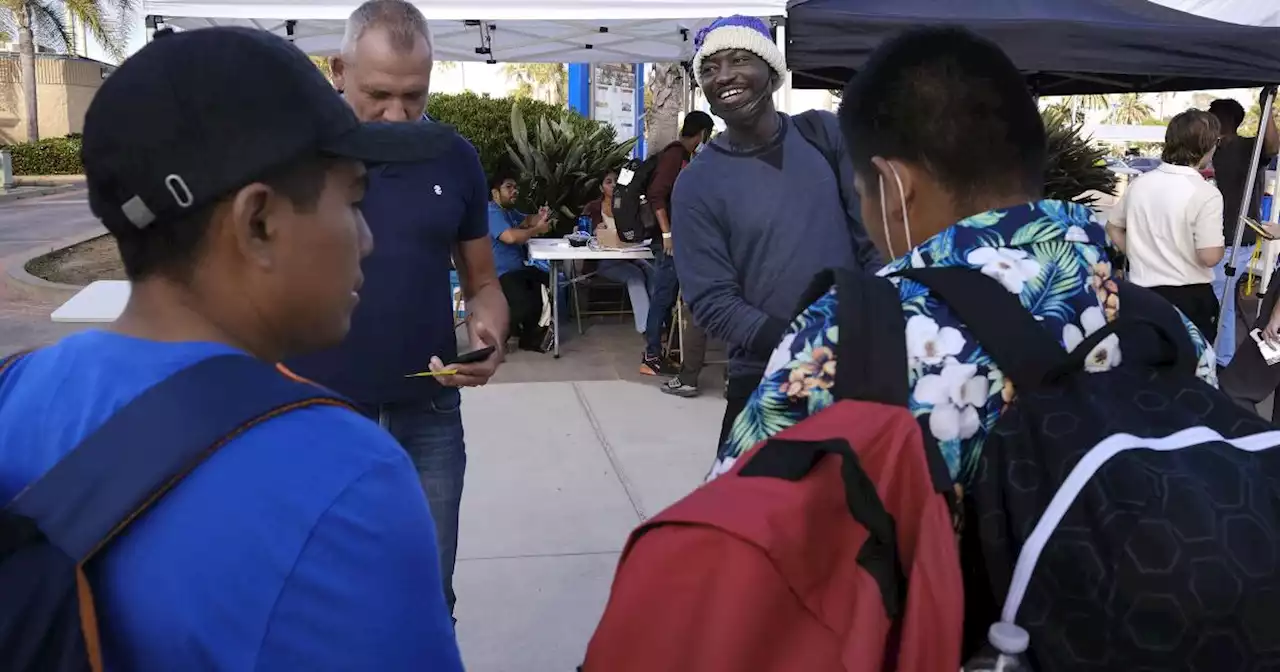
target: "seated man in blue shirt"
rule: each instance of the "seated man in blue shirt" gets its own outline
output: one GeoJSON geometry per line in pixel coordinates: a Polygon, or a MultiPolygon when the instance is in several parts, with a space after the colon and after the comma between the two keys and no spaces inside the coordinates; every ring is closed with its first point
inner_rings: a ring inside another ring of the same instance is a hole
{"type": "Polygon", "coordinates": [[[519,338],[519,348],[544,353],[549,349],[551,332],[539,325],[543,304],[542,291],[549,283],[549,273],[528,264],[527,244],[530,239],[547,232],[550,228],[549,211],[545,206],[534,215],[525,215],[517,210],[518,186],[514,175],[502,171],[490,179],[491,200],[488,207],[488,223],[499,281],[509,306],[511,333],[519,338]]]}
{"type": "MultiPolygon", "coordinates": [[[[451,140],[437,124],[363,125],[299,49],[266,31],[243,28],[211,28],[158,36],[105,80],[85,115],[83,153],[90,207],[116,239],[133,290],[122,316],[105,330],[76,334],[16,361],[0,384],[0,505],[44,475],[119,409],[159,382],[208,358],[240,354],[274,363],[294,353],[331,346],[345,337],[362,286],[360,260],[373,248],[370,233],[357,207],[366,192],[363,162],[415,161],[451,140]]],[[[104,669],[136,672],[186,670],[462,670],[443,594],[434,525],[412,462],[388,434],[358,414],[337,406],[313,406],[270,418],[231,438],[98,553],[85,567],[96,604],[104,669]]]]}

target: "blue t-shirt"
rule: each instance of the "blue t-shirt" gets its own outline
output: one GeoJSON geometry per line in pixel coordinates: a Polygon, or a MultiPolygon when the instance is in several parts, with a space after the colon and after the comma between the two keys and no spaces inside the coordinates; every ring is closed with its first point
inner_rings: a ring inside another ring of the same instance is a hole
{"type": "MultiPolygon", "coordinates": [[[[374,423],[346,409],[314,407],[288,413],[253,427],[221,448],[125,530],[89,565],[107,669],[136,671],[209,670],[462,670],[460,656],[444,599],[433,523],[415,468],[401,447],[374,423]]],[[[228,346],[209,343],[157,343],[99,331],[76,334],[22,359],[0,381],[0,502],[6,502],[43,474],[118,409],[162,379],[204,358],[236,352],[228,346]]]]}
{"type": "Polygon", "coordinates": [[[488,185],[475,148],[464,138],[455,135],[452,147],[431,160],[410,164],[387,164],[371,167],[368,186],[361,207],[374,238],[374,252],[363,261],[364,282],[349,334],[339,347],[286,362],[292,370],[363,404],[424,401],[443,390],[431,377],[405,378],[409,374],[426,371],[433,355],[448,363],[457,355],[450,277],[452,251],[455,244],[488,236],[488,185]]]}
{"type": "Polygon", "coordinates": [[[502,241],[498,238],[508,229],[518,227],[526,216],[514,209],[503,208],[490,200],[488,206],[488,232],[492,239],[492,247],[496,270],[499,277],[507,273],[524,267],[526,259],[526,246],[522,244],[509,244],[502,241]]]}

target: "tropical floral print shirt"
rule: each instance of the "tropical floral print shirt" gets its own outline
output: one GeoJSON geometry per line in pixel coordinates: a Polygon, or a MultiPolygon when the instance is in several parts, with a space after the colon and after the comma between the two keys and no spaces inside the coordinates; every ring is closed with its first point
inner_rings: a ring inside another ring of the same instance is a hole
{"type": "MultiPolygon", "coordinates": [[[[1117,287],[1106,251],[1106,233],[1085,205],[1046,200],[1002,210],[989,211],[961,220],[887,265],[880,275],[921,267],[967,267],[979,269],[1019,296],[1022,303],[1069,351],[1116,316],[1119,306],[1117,287]]],[[[942,301],[932,298],[923,285],[907,279],[893,278],[902,299],[909,366],[909,409],[935,436],[954,480],[961,485],[968,483],[984,441],[1005,405],[1013,399],[1013,389],[993,361],[942,301]]],[[[755,444],[786,429],[832,404],[839,328],[835,320],[837,297],[833,288],[796,318],[769,362],[763,378],[719,452],[709,478],[721,475],[755,444]]],[[[1097,373],[1120,365],[1122,355],[1117,335],[1112,335],[1098,344],[1087,360],[1086,369],[1097,373]]],[[[1216,386],[1213,349],[1193,325],[1182,316],[1200,357],[1196,375],[1216,386]]]]}

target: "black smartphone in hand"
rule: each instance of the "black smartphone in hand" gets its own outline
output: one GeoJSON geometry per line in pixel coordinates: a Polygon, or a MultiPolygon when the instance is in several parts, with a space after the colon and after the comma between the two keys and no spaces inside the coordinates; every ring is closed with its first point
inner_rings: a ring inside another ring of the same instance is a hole
{"type": "Polygon", "coordinates": [[[496,346],[488,346],[488,347],[468,352],[460,355],[454,359],[454,363],[459,364],[466,364],[477,363],[486,360],[495,350],[496,346]]]}

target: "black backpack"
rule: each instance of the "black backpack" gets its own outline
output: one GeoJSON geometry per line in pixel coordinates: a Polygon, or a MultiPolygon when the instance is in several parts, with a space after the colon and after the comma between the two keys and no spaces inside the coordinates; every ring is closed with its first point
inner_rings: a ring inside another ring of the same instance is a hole
{"type": "MultiPolygon", "coordinates": [[[[263,421],[292,410],[320,404],[348,406],[347,402],[317,387],[285,377],[272,366],[245,355],[222,355],[199,361],[149,389],[114,414],[53,467],[0,510],[0,669],[10,672],[84,672],[104,669],[92,590],[84,567],[121,531],[229,439],[263,421]]],[[[0,374],[10,369],[17,356],[0,363],[0,374]]]]}
{"type": "Polygon", "coordinates": [[[660,151],[651,155],[643,161],[633,159],[625,165],[620,176],[630,173],[632,178],[624,185],[619,181],[615,188],[612,205],[615,224],[619,238],[623,243],[638,244],[651,237],[658,229],[657,221],[652,206],[648,203],[645,195],[649,187],[661,156],[673,147],[682,147],[679,142],[673,142],[660,151]]]}
{"type": "Polygon", "coordinates": [[[1016,396],[990,431],[965,500],[961,552],[966,582],[966,640],[971,648],[982,643],[991,622],[1014,622],[1029,632],[1031,667],[1039,672],[1174,670],[1202,672],[1280,668],[1280,459],[1280,431],[1196,377],[1196,351],[1177,311],[1148,289],[1118,282],[1122,314],[1069,353],[996,281],[970,268],[932,268],[907,270],[900,275],[921,282],[950,307],[1015,386],[1016,396]],[[1095,347],[1111,334],[1118,334],[1122,361],[1108,372],[1086,373],[1083,366],[1095,347]]]}

